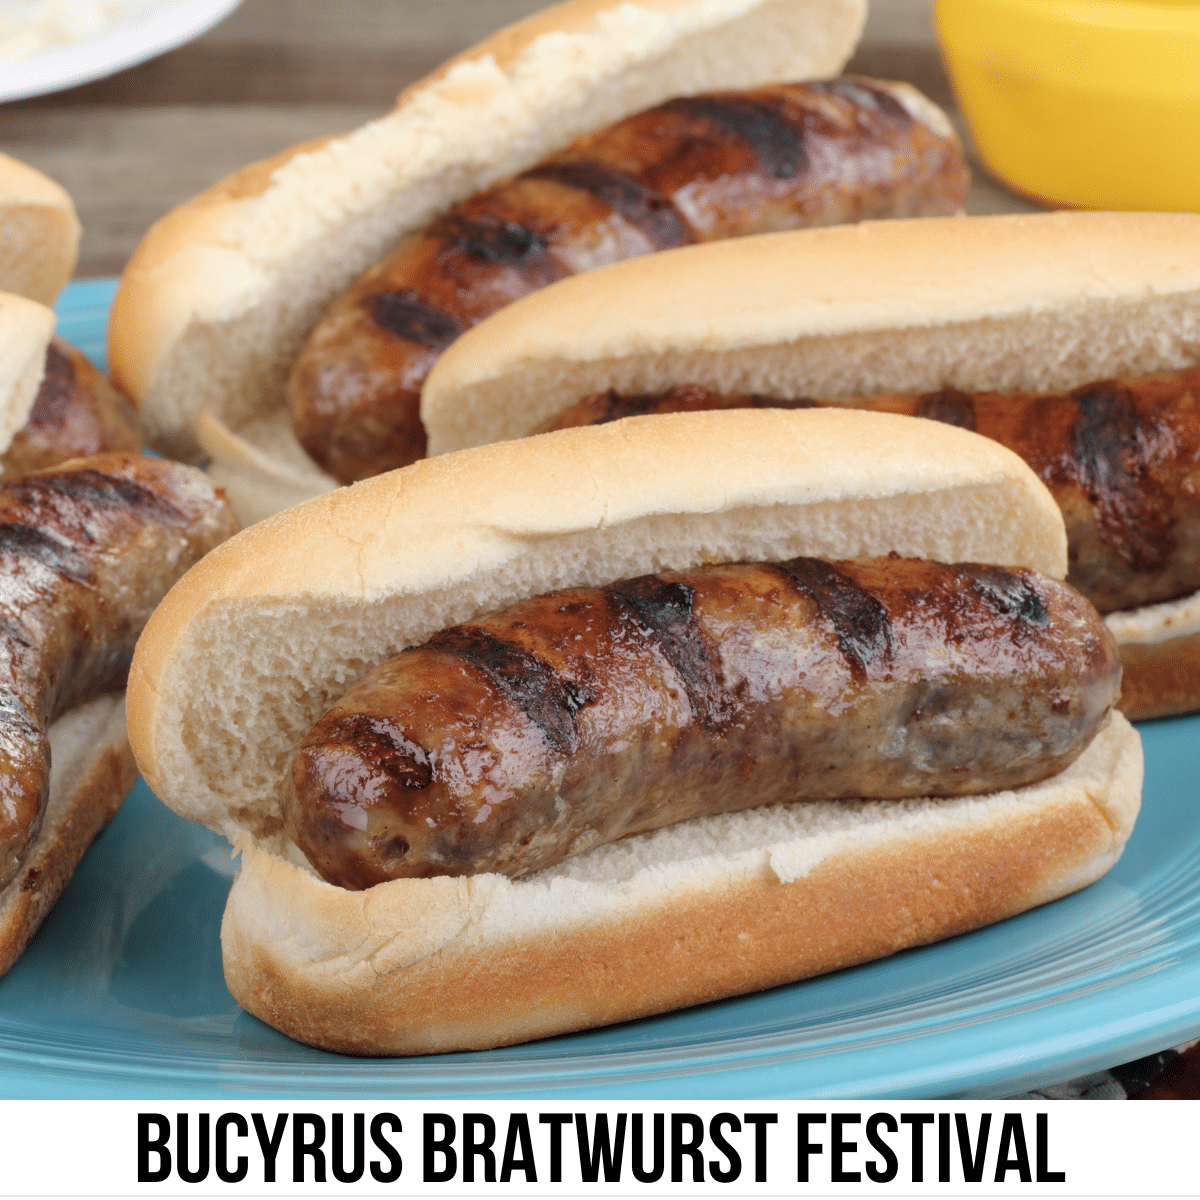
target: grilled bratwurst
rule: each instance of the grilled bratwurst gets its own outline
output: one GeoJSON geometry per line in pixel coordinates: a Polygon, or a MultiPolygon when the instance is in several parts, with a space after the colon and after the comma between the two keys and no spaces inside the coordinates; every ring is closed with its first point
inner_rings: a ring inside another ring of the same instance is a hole
{"type": "Polygon", "coordinates": [[[328,882],[359,889],[393,878],[496,871],[513,877],[537,870],[591,846],[702,815],[798,800],[965,795],[1021,786],[1057,774],[1083,750],[1118,697],[1120,672],[1114,642],[1093,608],[1074,589],[1034,572],[974,564],[947,565],[894,557],[832,563],[811,559],[714,566],[541,595],[483,619],[450,628],[375,668],[314,725],[293,762],[284,809],[289,833],[328,882]]]}
{"type": "Polygon", "coordinates": [[[412,462],[425,454],[426,436],[418,414],[421,385],[440,353],[465,330],[522,296],[572,274],[662,249],[756,233],[889,217],[953,214],[961,208],[970,178],[950,127],[939,132],[913,114],[930,105],[904,85],[849,78],[677,99],[579,139],[554,157],[457,205],[351,287],[310,335],[290,378],[289,397],[296,436],[315,461],[344,484],[412,462]]]}
{"type": "Polygon", "coordinates": [[[232,533],[236,526],[222,494],[198,471],[174,462],[132,455],[112,454],[79,460],[0,484],[0,659],[5,664],[0,682],[0,887],[13,879],[38,833],[48,797],[50,766],[48,727],[58,715],[94,696],[123,688],[134,646],[142,627],[169,587],[201,556],[232,533]]]}

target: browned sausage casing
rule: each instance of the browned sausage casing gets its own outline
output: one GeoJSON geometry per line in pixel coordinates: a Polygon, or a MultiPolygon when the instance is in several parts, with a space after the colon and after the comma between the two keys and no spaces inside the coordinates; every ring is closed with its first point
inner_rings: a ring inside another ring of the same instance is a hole
{"type": "MultiPolygon", "coordinates": [[[[1012,449],[1034,469],[1060,505],[1067,528],[1070,566],[1067,579],[1103,613],[1129,609],[1172,599],[1200,590],[1200,367],[1148,376],[1106,380],[1059,393],[1032,394],[966,393],[951,389],[920,395],[885,395],[819,402],[924,417],[974,430],[1012,449]]],[[[622,396],[612,392],[590,396],[544,423],[536,432],[609,421],[632,415],[737,407],[812,407],[816,402],[747,395],[722,396],[691,384],[658,395],[622,396]]]]}
{"type": "Polygon", "coordinates": [[[1033,572],[972,564],[946,565],[893,557],[831,564],[805,557],[776,564],[729,564],[550,593],[441,633],[375,668],[313,726],[293,761],[285,804],[287,830],[325,879],[346,888],[365,888],[392,878],[495,871],[516,876],[545,867],[587,847],[693,817],[806,799],[964,795],[1024,785],[1058,773],[1082,751],[1118,697],[1120,670],[1114,643],[1094,609],[1071,588],[1033,572]]]}
{"type": "Polygon", "coordinates": [[[112,451],[136,452],[142,448],[142,440],[135,411],[129,401],[79,349],[56,336],[48,346],[44,376],[25,425],[14,436],[7,450],[0,457],[0,476],[10,478],[55,465],[68,459],[112,451]]]}
{"type": "Polygon", "coordinates": [[[48,794],[50,763],[48,728],[56,716],[93,697],[123,688],[134,645],[145,621],[177,577],[237,527],[224,498],[200,472],[177,463],[134,455],[112,454],[81,460],[0,484],[0,804],[0,887],[15,876],[39,831],[48,794]]]}
{"type": "Polygon", "coordinates": [[[338,301],[310,336],[291,375],[289,396],[295,432],[312,458],[344,484],[414,461],[425,454],[425,433],[419,418],[419,389],[439,354],[465,330],[512,301],[570,274],[659,250],[748,234],[877,218],[952,214],[961,208],[970,181],[958,145],[912,117],[885,82],[845,79],[677,99],[584,137],[553,158],[456,206],[370,271],[338,301]]]}

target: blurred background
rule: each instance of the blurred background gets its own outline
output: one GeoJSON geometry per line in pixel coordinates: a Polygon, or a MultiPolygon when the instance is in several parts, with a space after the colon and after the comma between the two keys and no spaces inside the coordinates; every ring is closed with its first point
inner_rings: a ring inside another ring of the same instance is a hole
{"type": "MultiPolygon", "coordinates": [[[[545,6],[545,0],[246,0],[232,15],[192,43],[110,77],[50,95],[0,105],[0,150],[35,166],[62,184],[74,198],[84,230],[78,277],[117,274],[148,226],[166,211],[246,163],[312,137],[350,130],[387,110],[403,87],[498,27],[545,6]]],[[[929,0],[872,0],[865,36],[847,69],[852,73],[910,81],[946,110],[965,132],[934,39],[929,0]]],[[[992,180],[973,158],[974,182],[966,209],[973,213],[1033,211],[1038,207],[992,180]]]]}

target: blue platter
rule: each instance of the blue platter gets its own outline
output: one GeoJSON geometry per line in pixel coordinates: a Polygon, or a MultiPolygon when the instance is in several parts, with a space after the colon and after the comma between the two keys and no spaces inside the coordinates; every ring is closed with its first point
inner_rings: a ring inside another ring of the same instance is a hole
{"type": "MultiPolygon", "coordinates": [[[[496,1051],[410,1060],[354,1060],[301,1047],[240,1010],[223,985],[218,938],[220,919],[233,868],[225,841],[165,810],[142,782],[87,855],[67,891],[22,959],[0,983],[0,1097],[273,1100],[291,1097],[429,1100],[434,1097],[579,1100],[1001,1096],[1138,1057],[1200,1034],[1200,809],[1195,761],[1200,742],[1200,716],[1143,724],[1147,769],[1142,815],[1123,858],[1104,879],[1082,892],[982,931],[820,979],[626,1025],[496,1051]]],[[[60,305],[61,331],[99,359],[111,281],[74,284],[60,305]]]]}

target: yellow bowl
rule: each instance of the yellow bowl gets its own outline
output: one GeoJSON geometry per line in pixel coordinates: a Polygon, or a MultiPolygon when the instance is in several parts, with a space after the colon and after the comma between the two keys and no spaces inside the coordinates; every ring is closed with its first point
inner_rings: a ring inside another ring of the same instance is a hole
{"type": "Polygon", "coordinates": [[[1200,211],[1200,0],[935,0],[935,23],[948,70],[981,157],[992,172],[1015,189],[1052,204],[1128,210],[1200,211]]]}

